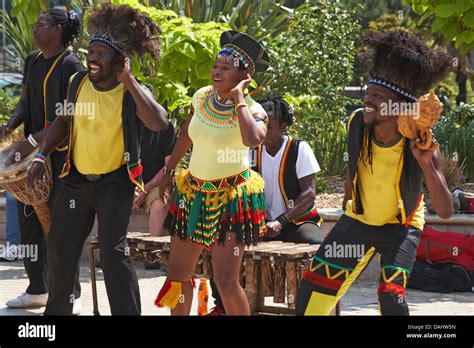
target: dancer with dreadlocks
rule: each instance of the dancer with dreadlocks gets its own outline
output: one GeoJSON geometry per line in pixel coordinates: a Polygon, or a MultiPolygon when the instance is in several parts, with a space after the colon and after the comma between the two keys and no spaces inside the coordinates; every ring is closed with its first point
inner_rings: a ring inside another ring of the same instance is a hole
{"type": "MultiPolygon", "coordinates": [[[[69,78],[78,71],[84,71],[83,65],[75,54],[68,48],[80,32],[80,23],[74,11],[68,11],[64,8],[51,8],[40,14],[33,28],[33,40],[39,49],[30,53],[25,60],[21,98],[12,117],[6,125],[2,127],[0,137],[10,133],[23,123],[26,140],[22,141],[16,148],[17,159],[23,159],[28,155],[40,144],[51,129],[50,126],[57,116],[57,104],[62,104],[66,96],[69,78]]],[[[48,277],[46,244],[38,218],[32,207],[18,201],[17,206],[22,245],[36,245],[38,249],[38,255],[36,261],[26,256],[24,260],[25,270],[30,283],[25,292],[16,298],[8,301],[6,306],[14,308],[42,307],[46,305],[48,294],[48,277]]],[[[58,176],[61,171],[62,162],[65,152],[65,147],[53,151],[50,157],[52,166],[53,186],[49,202],[50,208],[61,187],[58,176]]],[[[76,283],[74,289],[74,314],[80,314],[80,286],[77,267],[77,275],[74,269],[71,275],[76,275],[76,283]]]]}
{"type": "MultiPolygon", "coordinates": [[[[134,184],[142,188],[141,172],[142,168],[139,158],[139,148],[142,125],[157,132],[168,124],[166,111],[156,102],[148,91],[141,87],[132,75],[128,56],[134,53],[141,54],[148,53],[156,59],[160,52],[160,27],[147,16],[125,5],[116,6],[106,3],[92,8],[88,21],[88,31],[91,37],[88,49],[87,62],[88,72],[75,74],[69,85],[68,102],[74,104],[74,114],[56,118],[36,158],[44,158],[69,135],[69,148],[61,176],[64,185],[53,206],[52,223],[48,246],[48,263],[50,271],[50,294],[45,311],[46,315],[71,315],[70,299],[74,282],[74,272],[79,262],[84,244],[91,231],[97,214],[101,265],[104,272],[106,287],[112,315],[140,315],[141,309],[138,282],[129,255],[125,252],[127,228],[134,198],[134,184]]],[[[27,182],[31,185],[44,173],[44,165],[39,161],[32,164],[27,182]]]]}
{"type": "Polygon", "coordinates": [[[356,111],[349,120],[348,149],[349,157],[346,190],[343,205],[344,213],[329,234],[313,259],[310,268],[304,275],[297,298],[296,315],[328,315],[369,262],[377,251],[380,255],[381,272],[378,293],[381,315],[408,315],[409,311],[405,296],[405,289],[415,258],[416,252],[424,222],[422,183],[423,177],[437,214],[444,219],[452,215],[452,199],[442,172],[439,151],[425,143],[425,137],[416,136],[412,139],[402,136],[398,128],[399,111],[408,104],[415,103],[415,109],[436,82],[443,78],[450,68],[451,60],[445,53],[432,51],[422,42],[412,35],[399,31],[387,33],[374,33],[366,41],[373,48],[366,56],[372,62],[371,77],[364,99],[364,109],[356,111]]]}
{"type": "Polygon", "coordinates": [[[172,315],[188,315],[191,310],[194,272],[199,256],[204,248],[212,249],[212,259],[214,278],[221,294],[226,312],[231,315],[250,315],[250,308],[245,294],[239,283],[239,274],[244,246],[258,243],[265,231],[264,217],[265,205],[263,194],[264,183],[260,175],[251,170],[248,158],[248,148],[257,146],[265,137],[267,115],[261,105],[244,92],[251,81],[250,74],[267,70],[269,63],[268,55],[260,44],[245,34],[234,31],[226,31],[220,36],[221,50],[217,55],[211,75],[212,84],[197,91],[193,97],[190,113],[170,158],[160,185],[160,193],[163,199],[171,185],[174,168],[193,144],[193,149],[188,170],[179,171],[176,178],[177,187],[172,193],[170,208],[166,223],[172,237],[168,268],[167,280],[154,303],[160,307],[170,307],[172,315]]]}
{"type": "MultiPolygon", "coordinates": [[[[287,127],[293,125],[293,110],[287,102],[281,97],[272,96],[258,101],[263,106],[269,118],[267,132],[264,142],[252,151],[252,165],[254,170],[262,175],[265,185],[264,190],[267,212],[266,224],[267,232],[264,239],[295,243],[320,244],[323,239],[322,231],[319,226],[322,222],[315,205],[316,191],[315,174],[321,170],[312,149],[307,142],[285,135],[287,127]]],[[[208,315],[224,315],[224,309],[215,283],[211,281],[212,294],[215,299],[215,307],[208,315]]]]}

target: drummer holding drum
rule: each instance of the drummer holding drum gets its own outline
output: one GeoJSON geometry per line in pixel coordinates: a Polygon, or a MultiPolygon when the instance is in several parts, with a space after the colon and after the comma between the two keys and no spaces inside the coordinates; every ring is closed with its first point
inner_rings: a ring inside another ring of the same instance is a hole
{"type": "MultiPolygon", "coordinates": [[[[3,167],[23,167],[35,149],[43,140],[48,133],[51,125],[57,115],[57,106],[65,101],[69,78],[77,72],[85,70],[78,58],[68,47],[80,32],[80,22],[73,11],[68,12],[63,8],[53,8],[45,11],[38,18],[33,28],[33,39],[39,50],[30,53],[27,57],[25,62],[22,91],[20,100],[11,118],[6,125],[0,126],[0,138],[10,133],[23,123],[26,139],[14,145],[13,151],[8,151],[9,157],[2,160],[3,167]]],[[[46,305],[48,294],[48,277],[46,247],[46,237],[49,216],[48,205],[44,205],[42,213],[38,215],[29,201],[25,204],[18,201],[18,212],[21,240],[21,245],[39,249],[37,260],[25,257],[24,262],[25,268],[29,281],[29,286],[24,293],[6,303],[7,307],[16,308],[42,307],[46,305]]],[[[50,208],[60,186],[58,176],[61,170],[62,159],[67,148],[59,149],[50,155],[52,178],[52,187],[45,187],[45,194],[51,193],[49,200],[50,208]]],[[[77,269],[75,278],[74,295],[75,303],[74,314],[80,314],[80,288],[77,269]]],[[[22,193],[26,190],[21,189],[22,193]]]]}

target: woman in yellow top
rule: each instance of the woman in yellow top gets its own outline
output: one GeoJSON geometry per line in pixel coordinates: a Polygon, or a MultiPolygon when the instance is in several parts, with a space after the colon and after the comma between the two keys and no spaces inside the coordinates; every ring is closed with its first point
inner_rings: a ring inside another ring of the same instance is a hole
{"type": "Polygon", "coordinates": [[[250,74],[267,70],[269,63],[268,55],[259,43],[245,34],[234,31],[227,31],[222,34],[220,41],[222,50],[217,55],[211,75],[212,85],[198,90],[193,97],[189,115],[168,164],[164,169],[164,176],[160,186],[161,197],[166,201],[170,200],[170,210],[165,224],[172,234],[167,279],[154,304],[160,307],[170,307],[172,315],[189,315],[193,296],[193,277],[196,264],[203,249],[212,249],[212,262],[215,281],[222,297],[226,313],[230,315],[250,315],[249,303],[239,282],[239,271],[245,245],[256,244],[265,233],[265,200],[263,194],[263,179],[255,172],[251,171],[248,156],[248,149],[261,143],[265,138],[267,117],[263,108],[243,92],[251,81],[250,74]],[[176,176],[176,186],[169,199],[169,192],[173,179],[174,169],[192,144],[193,148],[188,170],[180,171],[176,176]]]}

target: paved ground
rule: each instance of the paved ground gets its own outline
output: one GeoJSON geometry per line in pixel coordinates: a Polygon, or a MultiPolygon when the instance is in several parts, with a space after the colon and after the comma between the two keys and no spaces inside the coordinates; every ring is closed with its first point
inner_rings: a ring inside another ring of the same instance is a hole
{"type": "MultiPolygon", "coordinates": [[[[409,289],[407,295],[412,315],[472,315],[474,311],[474,294],[468,293],[443,294],[422,292],[409,289]]],[[[22,262],[13,262],[9,263],[0,263],[0,315],[41,315],[43,308],[31,309],[6,309],[5,302],[9,299],[15,297],[26,289],[27,281],[22,262]]],[[[342,301],[342,315],[378,315],[377,304],[377,283],[364,281],[355,284],[349,291],[342,301]]],[[[156,308],[153,303],[159,289],[165,280],[165,273],[160,270],[145,270],[142,263],[134,263],[138,274],[142,304],[142,311],[144,315],[168,315],[168,310],[156,308]]],[[[92,315],[93,311],[91,287],[87,260],[84,259],[81,266],[82,304],[82,315],[92,315]]],[[[110,314],[102,271],[97,268],[99,303],[99,310],[102,315],[110,314]]],[[[195,298],[191,314],[196,316],[197,310],[197,291],[195,291],[195,298]]]]}

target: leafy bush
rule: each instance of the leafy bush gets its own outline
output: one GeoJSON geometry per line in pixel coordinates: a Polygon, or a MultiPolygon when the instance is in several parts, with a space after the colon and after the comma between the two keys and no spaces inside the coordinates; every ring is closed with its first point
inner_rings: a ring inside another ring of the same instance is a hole
{"type": "Polygon", "coordinates": [[[441,161],[443,170],[443,173],[449,188],[452,189],[457,187],[461,183],[465,180],[465,176],[463,172],[465,169],[465,160],[461,163],[448,155],[442,153],[441,157],[441,161]]]}
{"type": "Polygon", "coordinates": [[[9,70],[20,73],[23,73],[23,68],[24,62],[28,54],[35,49],[32,32],[33,23],[36,19],[36,16],[32,17],[30,12],[23,12],[23,7],[29,5],[24,1],[17,1],[12,1],[13,9],[11,15],[5,10],[0,10],[0,28],[10,45],[6,45],[3,49],[14,61],[13,67],[9,70]]]}
{"type": "Polygon", "coordinates": [[[147,14],[162,27],[162,45],[160,63],[148,56],[140,57],[134,57],[133,68],[134,75],[144,83],[150,85],[158,102],[165,104],[170,111],[177,111],[173,114],[182,120],[186,117],[192,94],[200,87],[210,84],[210,74],[215,56],[219,49],[219,39],[222,31],[230,29],[227,24],[214,22],[202,23],[194,23],[190,18],[182,16],[171,10],[161,10],[157,8],[143,5],[137,0],[111,0],[115,4],[126,4],[147,14]]]}
{"type": "Polygon", "coordinates": [[[286,95],[288,101],[293,104],[296,112],[296,122],[291,131],[295,136],[305,140],[311,145],[320,163],[324,174],[341,174],[345,166],[344,155],[346,144],[345,122],[349,100],[344,95],[344,87],[351,81],[354,58],[354,41],[359,31],[359,26],[347,11],[342,10],[339,3],[326,1],[313,2],[302,5],[297,11],[287,30],[273,42],[273,63],[275,78],[271,86],[271,92],[286,95]]]}
{"type": "Polygon", "coordinates": [[[266,38],[273,38],[277,36],[286,29],[288,15],[292,11],[280,4],[286,1],[262,0],[222,0],[218,1],[214,0],[159,0],[156,5],[161,9],[171,10],[177,13],[181,16],[186,16],[193,19],[194,22],[202,23],[214,21],[227,23],[232,29],[246,33],[259,40],[266,38]]]}
{"type": "Polygon", "coordinates": [[[439,32],[448,40],[454,42],[456,48],[466,54],[470,49],[474,48],[474,2],[471,0],[458,0],[454,2],[435,0],[404,0],[412,6],[413,11],[421,16],[418,23],[421,23],[428,18],[435,17],[431,26],[432,32],[439,32]]]}
{"type": "Polygon", "coordinates": [[[0,124],[2,124],[8,121],[12,113],[13,112],[18,101],[18,96],[17,98],[13,97],[12,93],[9,92],[4,90],[5,89],[0,88],[0,124]]]}
{"type": "MultiPolygon", "coordinates": [[[[159,64],[148,57],[135,57],[133,66],[134,74],[143,82],[153,87],[154,94],[158,101],[164,104],[181,123],[187,116],[187,110],[192,96],[197,89],[211,83],[210,76],[215,56],[220,47],[219,40],[221,33],[225,30],[233,29],[245,32],[261,41],[267,47],[267,42],[285,30],[290,10],[273,1],[268,0],[244,1],[237,0],[217,1],[184,1],[178,0],[149,2],[157,7],[142,5],[149,1],[129,0],[111,0],[115,4],[127,4],[147,14],[162,26],[162,52],[159,64]]],[[[261,85],[266,85],[272,76],[257,74],[253,78],[261,85]]],[[[260,88],[252,93],[256,98],[262,89],[260,88]]],[[[256,83],[251,86],[256,87],[256,83]]]]}
{"type": "Polygon", "coordinates": [[[474,154],[472,150],[474,147],[474,104],[464,104],[451,111],[446,112],[435,127],[433,131],[438,142],[440,143],[441,151],[452,159],[458,162],[461,169],[465,165],[464,179],[474,180],[474,154]]]}
{"type": "MultiPolygon", "coordinates": [[[[19,97],[14,97],[12,93],[1,88],[0,89],[0,124],[6,123],[9,119],[14,110],[19,99],[19,97]]],[[[4,138],[0,140],[0,149],[4,148],[13,142],[20,140],[23,136],[23,125],[17,129],[13,133],[4,138]]]]}

